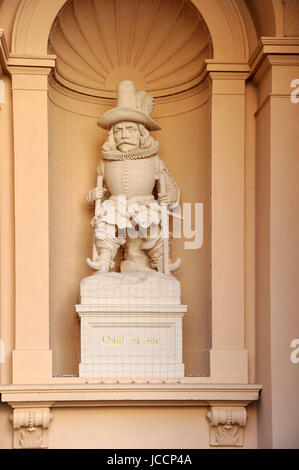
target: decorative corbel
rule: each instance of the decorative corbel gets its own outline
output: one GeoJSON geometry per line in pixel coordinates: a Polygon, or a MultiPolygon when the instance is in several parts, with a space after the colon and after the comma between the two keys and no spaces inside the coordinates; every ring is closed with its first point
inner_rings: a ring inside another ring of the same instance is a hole
{"type": "Polygon", "coordinates": [[[14,431],[14,449],[26,449],[48,448],[48,429],[52,416],[49,408],[17,408],[13,410],[12,420],[14,431]]]}
{"type": "Polygon", "coordinates": [[[207,414],[207,417],[210,423],[210,446],[219,446],[240,447],[244,445],[244,428],[246,424],[247,416],[246,407],[226,407],[216,406],[210,408],[207,414]]]}

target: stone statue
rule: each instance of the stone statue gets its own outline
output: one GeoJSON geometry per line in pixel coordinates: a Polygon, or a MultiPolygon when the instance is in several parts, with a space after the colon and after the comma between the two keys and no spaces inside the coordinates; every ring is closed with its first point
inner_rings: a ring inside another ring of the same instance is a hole
{"type": "Polygon", "coordinates": [[[122,273],[143,270],[156,270],[160,273],[168,274],[179,268],[181,262],[179,258],[174,264],[169,261],[168,215],[179,203],[179,190],[174,180],[158,155],[159,143],[150,135],[150,131],[160,130],[160,126],[149,116],[153,110],[153,98],[144,91],[136,92],[134,82],[126,80],[118,85],[118,100],[117,107],[105,113],[97,124],[110,132],[102,148],[102,160],[98,168],[97,187],[90,190],[87,198],[90,203],[95,203],[95,214],[91,223],[94,229],[94,239],[93,260],[87,259],[88,265],[100,273],[107,273],[114,265],[113,261],[120,247],[124,246],[124,259],[121,263],[120,269],[122,273]]]}
{"type": "Polygon", "coordinates": [[[81,359],[79,370],[79,377],[97,377],[105,381],[115,377],[132,378],[154,379],[184,377],[184,365],[182,361],[182,320],[188,306],[181,304],[181,290],[179,280],[171,274],[181,263],[179,258],[174,264],[169,261],[169,217],[179,202],[179,190],[174,180],[158,155],[159,143],[151,137],[150,132],[161,128],[150,116],[153,109],[153,99],[144,91],[137,92],[133,82],[125,80],[118,85],[118,106],[105,113],[98,124],[109,131],[108,137],[102,148],[102,158],[97,170],[97,186],[89,191],[88,201],[96,206],[92,223],[94,230],[93,257],[86,262],[97,272],[80,281],[80,304],[75,307],[81,320],[81,359]],[[108,272],[114,265],[114,259],[120,247],[123,253],[119,272],[108,272]]]}

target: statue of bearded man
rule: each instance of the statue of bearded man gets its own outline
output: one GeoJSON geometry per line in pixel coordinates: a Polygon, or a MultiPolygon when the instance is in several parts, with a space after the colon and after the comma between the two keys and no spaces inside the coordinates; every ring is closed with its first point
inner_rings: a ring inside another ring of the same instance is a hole
{"type": "Polygon", "coordinates": [[[120,246],[125,246],[125,255],[120,267],[121,272],[156,269],[158,272],[167,274],[179,267],[180,260],[166,267],[169,250],[169,240],[162,236],[163,226],[161,206],[171,210],[179,204],[179,189],[158,154],[159,143],[151,137],[150,131],[159,130],[159,126],[150,116],[153,109],[153,99],[144,90],[137,93],[133,82],[127,80],[120,83],[118,87],[118,102],[117,107],[105,113],[97,124],[103,128],[109,130],[108,137],[102,148],[102,159],[98,169],[97,187],[90,190],[87,198],[90,203],[95,203],[95,215],[92,221],[94,229],[94,245],[93,260],[86,260],[90,267],[100,272],[108,272],[114,265],[113,261],[120,246]]]}

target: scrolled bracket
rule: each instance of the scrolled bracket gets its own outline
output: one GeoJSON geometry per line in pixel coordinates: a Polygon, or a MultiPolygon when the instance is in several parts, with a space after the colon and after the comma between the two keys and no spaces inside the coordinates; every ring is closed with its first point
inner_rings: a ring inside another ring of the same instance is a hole
{"type": "Polygon", "coordinates": [[[52,416],[50,412],[50,408],[14,408],[13,413],[12,420],[14,432],[14,449],[27,449],[48,448],[48,429],[52,416]]]}
{"type": "Polygon", "coordinates": [[[235,447],[242,447],[244,444],[244,430],[247,419],[246,407],[220,407],[211,407],[206,415],[210,423],[210,446],[235,447]]]}

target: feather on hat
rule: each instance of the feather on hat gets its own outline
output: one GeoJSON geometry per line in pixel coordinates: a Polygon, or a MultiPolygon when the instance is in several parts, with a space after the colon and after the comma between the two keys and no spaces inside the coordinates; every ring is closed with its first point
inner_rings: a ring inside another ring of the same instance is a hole
{"type": "Polygon", "coordinates": [[[116,107],[104,113],[98,123],[99,126],[105,129],[110,129],[112,125],[122,121],[131,121],[143,124],[149,131],[159,130],[160,126],[150,117],[154,107],[154,98],[149,95],[144,91],[137,92],[134,83],[128,79],[119,83],[118,88],[118,102],[116,107]]]}

